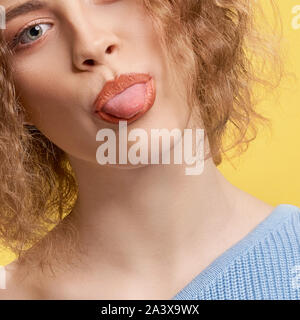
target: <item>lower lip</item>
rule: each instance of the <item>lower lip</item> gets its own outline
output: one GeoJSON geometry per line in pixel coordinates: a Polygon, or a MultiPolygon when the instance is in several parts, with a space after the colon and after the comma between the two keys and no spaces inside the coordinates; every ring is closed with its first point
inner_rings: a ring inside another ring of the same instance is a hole
{"type": "Polygon", "coordinates": [[[125,119],[117,117],[114,116],[104,112],[99,111],[95,112],[96,116],[102,120],[103,120],[110,123],[117,124],[121,121],[126,121],[128,125],[129,124],[141,118],[153,105],[155,101],[156,95],[156,91],[154,79],[152,79],[146,83],[145,103],[144,104],[140,111],[131,118],[129,119],[125,119]]]}

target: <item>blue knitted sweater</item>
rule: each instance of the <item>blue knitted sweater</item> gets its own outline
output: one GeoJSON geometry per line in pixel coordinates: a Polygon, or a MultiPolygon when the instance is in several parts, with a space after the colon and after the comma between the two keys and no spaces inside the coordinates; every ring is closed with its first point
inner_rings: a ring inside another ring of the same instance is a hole
{"type": "Polygon", "coordinates": [[[272,213],[253,230],[236,244],[222,254],[171,299],[174,300],[263,300],[265,299],[270,300],[274,299],[279,300],[287,299],[292,300],[300,300],[300,208],[289,204],[279,204],[272,212],[272,213]]]}

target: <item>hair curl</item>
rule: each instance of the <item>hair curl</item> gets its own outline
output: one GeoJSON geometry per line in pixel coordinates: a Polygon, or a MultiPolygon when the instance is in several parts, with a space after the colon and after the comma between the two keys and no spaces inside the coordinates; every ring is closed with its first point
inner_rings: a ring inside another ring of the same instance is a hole
{"type": "MultiPolygon", "coordinates": [[[[219,165],[225,152],[234,149],[241,153],[256,136],[256,121],[267,121],[267,119],[255,110],[255,102],[253,96],[253,88],[257,85],[273,88],[277,86],[282,75],[282,67],[277,47],[279,42],[274,33],[262,34],[262,30],[268,30],[258,25],[257,17],[262,11],[258,3],[248,0],[143,0],[144,6],[161,36],[160,40],[165,49],[173,75],[182,75],[187,93],[188,104],[198,120],[202,122],[210,145],[210,152],[215,164],[219,165]],[[265,65],[269,62],[274,72],[272,78],[266,71],[265,65]],[[232,138],[232,143],[225,149],[224,134],[232,138]],[[250,130],[252,136],[247,136],[250,130]]],[[[59,241],[59,237],[63,237],[63,245],[59,248],[67,253],[73,245],[76,232],[68,219],[78,192],[75,177],[65,152],[56,146],[34,127],[24,124],[25,113],[18,101],[13,82],[13,72],[10,60],[12,56],[1,35],[0,44],[0,159],[0,238],[4,246],[14,252],[22,262],[26,261],[25,251],[47,233],[50,225],[58,226],[57,231],[48,233],[39,243],[38,255],[41,266],[49,264],[59,241]]],[[[276,16],[275,5],[271,2],[276,16]]]]}

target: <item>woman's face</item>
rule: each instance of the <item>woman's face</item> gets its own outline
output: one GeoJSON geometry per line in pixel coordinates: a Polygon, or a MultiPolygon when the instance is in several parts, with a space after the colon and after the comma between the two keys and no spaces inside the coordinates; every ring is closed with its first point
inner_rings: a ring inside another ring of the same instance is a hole
{"type": "Polygon", "coordinates": [[[8,17],[5,32],[5,39],[11,42],[18,33],[30,26],[18,41],[14,41],[15,51],[13,58],[15,83],[17,92],[24,107],[30,114],[29,120],[49,139],[72,157],[96,163],[96,150],[101,143],[96,141],[96,134],[100,129],[109,128],[118,133],[118,124],[107,123],[96,116],[93,111],[93,104],[97,96],[107,81],[114,79],[116,75],[127,73],[148,73],[154,78],[156,90],[156,97],[153,107],[140,118],[128,125],[128,134],[131,129],[140,128],[146,130],[150,140],[150,130],[156,128],[165,128],[169,130],[174,128],[185,129],[189,114],[185,99],[176,86],[181,80],[174,79],[167,65],[165,53],[160,44],[159,35],[155,31],[151,21],[144,10],[142,0],[45,0],[40,5],[37,0],[25,7],[32,10],[19,10],[18,15],[9,13],[10,9],[26,2],[14,0],[0,0],[0,4],[6,8],[8,17]],[[33,29],[37,25],[40,31],[35,33],[33,29]]]}

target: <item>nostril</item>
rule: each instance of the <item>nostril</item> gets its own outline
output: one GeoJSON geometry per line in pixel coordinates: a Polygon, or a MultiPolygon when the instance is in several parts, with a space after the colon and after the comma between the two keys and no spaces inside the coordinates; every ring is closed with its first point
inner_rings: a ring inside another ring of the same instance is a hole
{"type": "Polygon", "coordinates": [[[85,60],[84,64],[89,65],[94,65],[94,63],[95,65],[94,60],[90,59],[86,60],[85,60]]]}
{"type": "MultiPolygon", "coordinates": [[[[96,64],[95,61],[96,60],[91,59],[87,59],[84,61],[84,65],[94,66],[96,64]]],[[[115,45],[111,45],[106,49],[105,53],[107,54],[111,54],[114,51],[115,45]]]]}
{"type": "Polygon", "coordinates": [[[111,54],[112,53],[114,49],[114,45],[112,45],[108,47],[106,51],[106,54],[111,54]]]}

